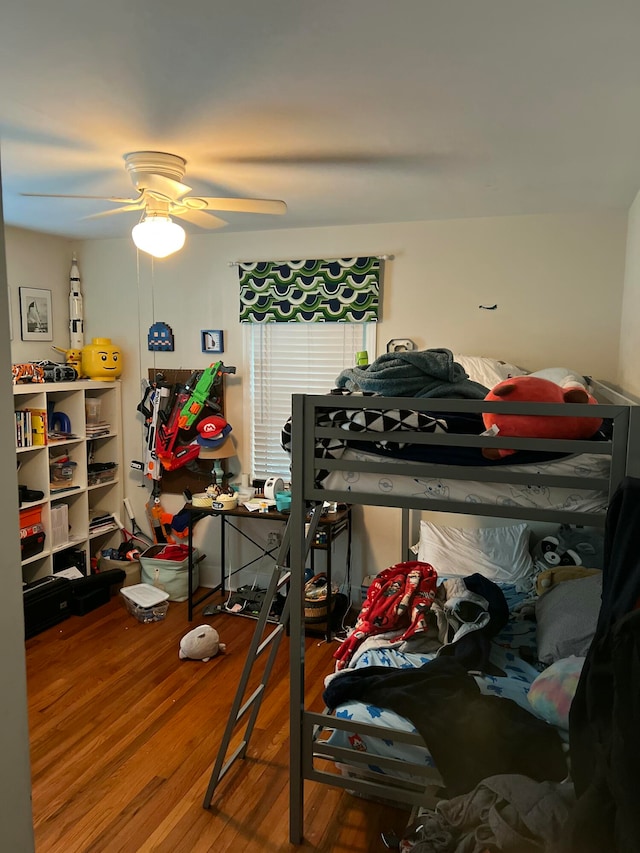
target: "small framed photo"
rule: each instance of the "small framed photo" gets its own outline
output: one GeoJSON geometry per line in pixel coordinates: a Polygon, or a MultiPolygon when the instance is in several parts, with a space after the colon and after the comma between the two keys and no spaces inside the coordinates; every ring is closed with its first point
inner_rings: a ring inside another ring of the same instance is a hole
{"type": "Polygon", "coordinates": [[[201,330],[201,340],[202,352],[216,353],[220,353],[224,352],[224,347],[223,330],[201,330]]]}
{"type": "Polygon", "coordinates": [[[19,287],[21,327],[21,335],[23,341],[53,341],[52,312],[52,295],[51,290],[19,287]]]}

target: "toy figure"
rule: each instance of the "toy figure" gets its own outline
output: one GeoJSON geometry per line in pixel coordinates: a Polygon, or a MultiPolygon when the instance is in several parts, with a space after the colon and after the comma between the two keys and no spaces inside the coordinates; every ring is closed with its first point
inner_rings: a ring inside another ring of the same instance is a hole
{"type": "MultiPolygon", "coordinates": [[[[488,429],[496,426],[498,435],[503,437],[553,438],[562,439],[586,439],[595,435],[602,425],[602,419],[597,417],[542,415],[519,415],[496,413],[483,413],[484,424],[488,429]]],[[[564,403],[597,404],[597,402],[584,387],[569,386],[564,388],[552,381],[534,376],[517,376],[498,383],[485,397],[486,401],[564,403]]],[[[487,448],[482,451],[487,458],[498,458],[513,454],[513,450],[498,448],[487,448]]]]}
{"type": "Polygon", "coordinates": [[[179,658],[184,659],[201,660],[205,662],[216,656],[220,652],[224,652],[227,645],[219,643],[219,637],[218,633],[212,626],[205,624],[195,628],[182,637],[180,641],[179,658]]]}

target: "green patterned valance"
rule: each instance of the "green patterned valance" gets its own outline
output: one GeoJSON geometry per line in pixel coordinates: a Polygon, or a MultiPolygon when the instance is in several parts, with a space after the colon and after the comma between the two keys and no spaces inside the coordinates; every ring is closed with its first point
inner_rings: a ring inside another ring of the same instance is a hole
{"type": "Polygon", "coordinates": [[[327,260],[305,260],[282,262],[239,263],[240,295],[240,323],[291,322],[375,322],[378,318],[381,261],[376,256],[327,260]]]}

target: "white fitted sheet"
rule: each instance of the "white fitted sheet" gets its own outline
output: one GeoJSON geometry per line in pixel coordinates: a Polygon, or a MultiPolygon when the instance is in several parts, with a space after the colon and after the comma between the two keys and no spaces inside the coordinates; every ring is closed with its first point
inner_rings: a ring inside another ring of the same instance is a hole
{"type": "Polygon", "coordinates": [[[393,461],[399,468],[399,474],[382,474],[365,472],[332,470],[322,482],[324,488],[391,495],[418,496],[423,499],[448,500],[470,503],[493,503],[504,506],[597,513],[607,511],[608,495],[601,491],[542,486],[531,486],[489,482],[492,470],[588,478],[592,477],[605,478],[609,477],[610,457],[604,454],[582,454],[552,461],[486,468],[487,481],[448,479],[428,476],[429,463],[424,463],[425,477],[403,476],[401,467],[416,463],[398,459],[394,460],[371,453],[347,448],[340,459],[366,462],[393,461]]]}

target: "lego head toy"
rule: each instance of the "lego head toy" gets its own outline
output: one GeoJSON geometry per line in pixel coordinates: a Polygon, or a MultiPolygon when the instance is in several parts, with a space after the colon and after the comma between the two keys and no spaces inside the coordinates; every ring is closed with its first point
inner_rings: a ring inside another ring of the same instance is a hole
{"type": "MultiPolygon", "coordinates": [[[[555,438],[560,439],[586,439],[592,437],[600,429],[602,422],[601,418],[563,416],[519,415],[496,413],[483,413],[483,420],[486,428],[496,427],[499,437],[555,438]]],[[[563,387],[550,380],[533,376],[517,376],[498,383],[484,398],[488,401],[568,403],[596,404],[598,402],[582,387],[563,387]]],[[[482,453],[487,458],[494,459],[513,454],[514,450],[486,448],[482,453]]]]}
{"type": "Polygon", "coordinates": [[[82,375],[94,380],[105,381],[113,381],[122,374],[122,357],[120,349],[113,345],[110,338],[93,338],[92,343],[83,347],[81,365],[82,375]]]}

